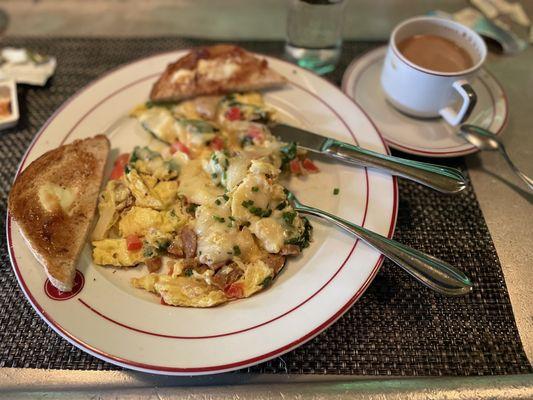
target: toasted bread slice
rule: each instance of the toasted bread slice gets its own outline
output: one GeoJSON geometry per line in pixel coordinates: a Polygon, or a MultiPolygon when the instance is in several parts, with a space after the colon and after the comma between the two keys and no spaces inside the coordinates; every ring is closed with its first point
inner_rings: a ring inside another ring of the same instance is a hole
{"type": "Polygon", "coordinates": [[[258,90],[277,86],[286,82],[285,78],[268,67],[267,60],[258,58],[238,46],[224,44],[194,49],[187,54],[168,66],[160,78],[154,85],[149,97],[153,101],[178,101],[202,95],[210,95],[258,90]]]}
{"type": "Polygon", "coordinates": [[[17,177],[9,195],[9,210],[34,254],[43,266],[52,284],[63,292],[72,290],[78,258],[83,247],[95,213],[99,191],[103,178],[103,174],[110,147],[108,139],[101,134],[92,138],[76,141],[71,144],[61,146],[46,153],[34,161],[17,177]]]}

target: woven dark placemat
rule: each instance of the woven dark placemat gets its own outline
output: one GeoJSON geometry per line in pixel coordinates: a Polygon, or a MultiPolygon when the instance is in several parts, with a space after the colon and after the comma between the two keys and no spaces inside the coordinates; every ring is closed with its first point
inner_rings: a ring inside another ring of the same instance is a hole
{"type": "MultiPolygon", "coordinates": [[[[310,342],[279,358],[247,369],[241,372],[379,375],[478,375],[528,373],[533,371],[525,355],[519,338],[499,261],[474,193],[470,185],[460,195],[446,196],[401,179],[399,212],[395,239],[444,259],[465,271],[475,283],[475,289],[470,296],[458,298],[446,298],[426,290],[389,262],[385,262],[375,281],[360,300],[338,322],[310,342]]],[[[139,39],[38,39],[4,38],[1,45],[28,47],[58,57],[58,67],[55,75],[43,89],[19,85],[20,121],[17,126],[0,134],[0,367],[102,370],[121,369],[93,357],[74,347],[52,331],[36,314],[19,289],[8,259],[5,237],[6,202],[10,185],[20,159],[37,131],[60,104],[77,90],[112,67],[149,54],[197,45],[203,42],[173,38],[139,39]]],[[[327,77],[338,84],[345,68],[352,58],[380,44],[373,42],[346,43],[339,69],[327,77]]],[[[283,46],[278,42],[242,42],[247,49],[280,56],[283,46]]],[[[462,159],[453,159],[446,162],[464,169],[462,159]]]]}

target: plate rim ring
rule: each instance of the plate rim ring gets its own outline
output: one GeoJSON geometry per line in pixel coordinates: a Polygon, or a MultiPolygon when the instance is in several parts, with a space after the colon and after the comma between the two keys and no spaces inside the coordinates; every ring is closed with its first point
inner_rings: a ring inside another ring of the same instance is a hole
{"type": "MultiPolygon", "coordinates": [[[[262,355],[236,362],[217,366],[184,368],[160,366],[136,362],[108,354],[82,341],[66,330],[49,315],[33,296],[21,277],[14,257],[11,230],[12,232],[12,219],[8,209],[6,216],[6,235],[8,239],[8,254],[19,285],[29,302],[42,319],[58,334],[72,344],[84,351],[105,361],[131,369],[147,372],[170,375],[182,375],[220,373],[249,366],[272,359],[293,349],[313,338],[335,322],[361,297],[377,274],[384,260],[384,256],[380,255],[369,275],[352,298],[324,322],[303,336],[277,349],[262,355]]],[[[132,64],[175,53],[185,52],[190,49],[177,49],[152,54],[148,56],[140,57],[112,68],[73,93],[47,120],[35,135],[18,165],[14,179],[19,175],[26,160],[39,138],[54,119],[73,101],[91,87],[115,72],[132,64]]],[[[319,75],[313,74],[314,78],[318,78],[352,103],[364,116],[372,126],[381,141],[386,153],[390,154],[389,148],[381,133],[373,121],[362,107],[353,99],[332,83],[319,75]]],[[[389,230],[387,237],[392,237],[396,228],[399,201],[397,177],[392,176],[393,202],[389,230]]],[[[265,57],[275,59],[293,68],[303,70],[302,68],[278,57],[254,52],[254,54],[265,57]]],[[[351,250],[354,251],[359,239],[351,250]]]]}

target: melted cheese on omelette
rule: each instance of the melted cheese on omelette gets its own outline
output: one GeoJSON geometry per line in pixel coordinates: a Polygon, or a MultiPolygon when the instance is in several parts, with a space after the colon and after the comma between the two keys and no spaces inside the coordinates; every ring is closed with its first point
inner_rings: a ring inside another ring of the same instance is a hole
{"type": "MultiPolygon", "coordinates": [[[[204,97],[175,104],[147,104],[136,108],[132,114],[150,134],[169,145],[164,151],[158,152],[146,147],[136,147],[125,166],[118,163],[99,200],[99,218],[93,237],[93,261],[101,266],[130,267],[145,263],[151,273],[131,280],[133,286],[159,295],[164,303],[175,306],[210,307],[238,298],[247,297],[268,286],[284,265],[286,256],[298,254],[309,243],[311,227],[308,222],[294,211],[279,180],[282,173],[293,169],[291,163],[300,163],[306,155],[297,151],[295,144],[282,143],[270,134],[266,123],[272,120],[273,112],[265,106],[259,93],[249,93],[213,98],[204,97]]],[[[219,73],[224,74],[232,69],[228,64],[219,73]]]]}

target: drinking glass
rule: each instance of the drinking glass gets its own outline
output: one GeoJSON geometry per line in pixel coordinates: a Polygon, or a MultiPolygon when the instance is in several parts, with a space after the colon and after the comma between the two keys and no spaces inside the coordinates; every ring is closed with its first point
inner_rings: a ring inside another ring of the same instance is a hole
{"type": "Polygon", "coordinates": [[[290,0],[287,22],[285,52],[288,59],[302,67],[312,70],[320,74],[324,74],[333,70],[340,56],[342,41],[342,35],[343,13],[346,1],[342,0],[290,0]]]}

